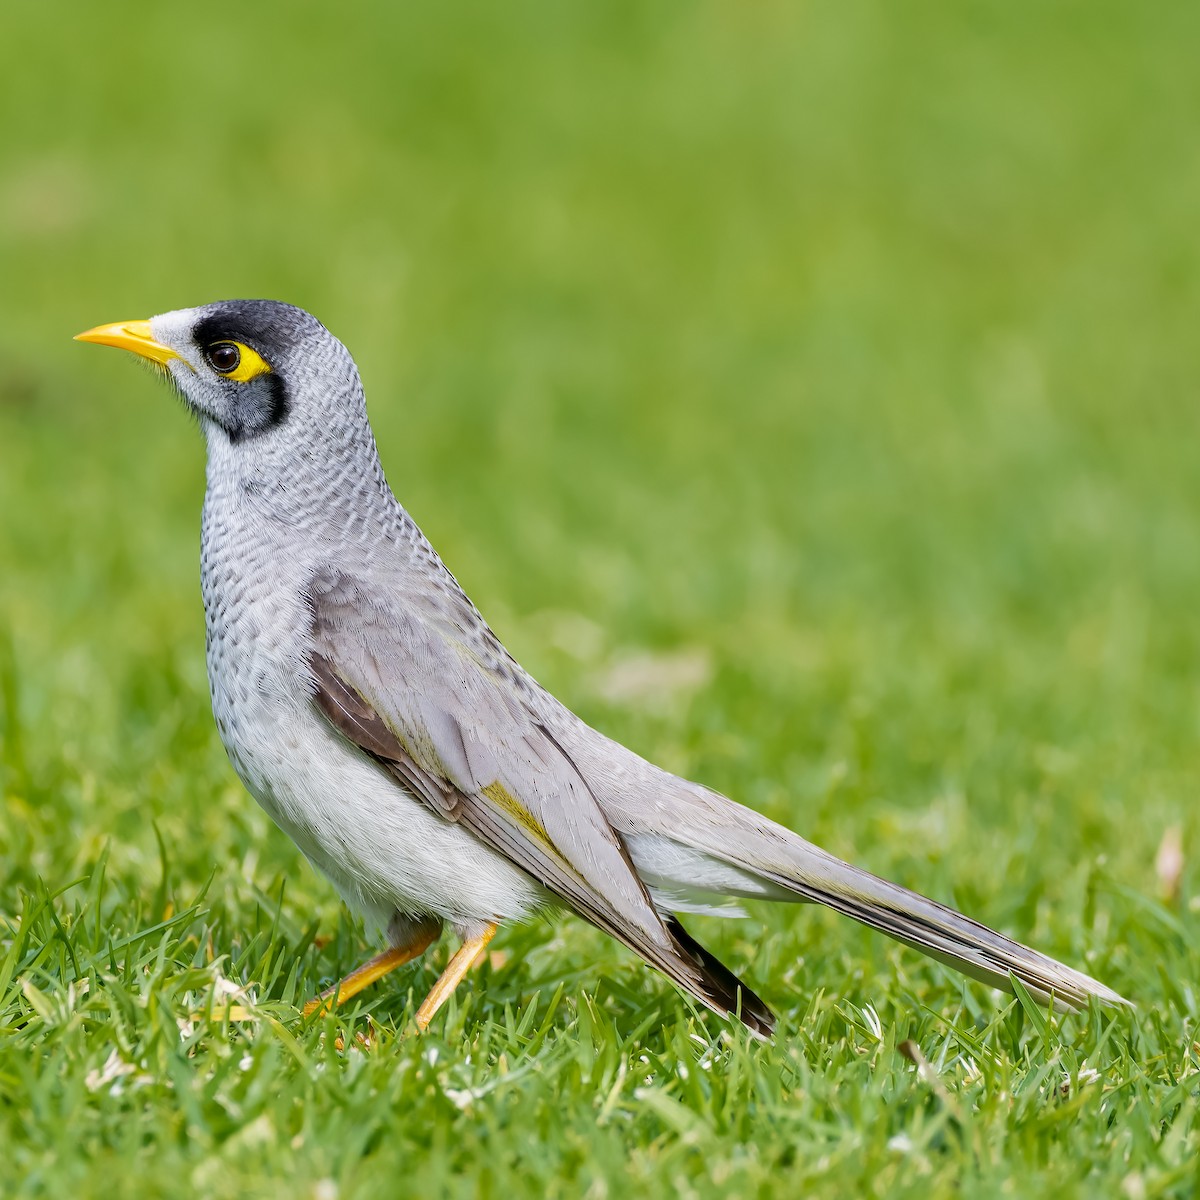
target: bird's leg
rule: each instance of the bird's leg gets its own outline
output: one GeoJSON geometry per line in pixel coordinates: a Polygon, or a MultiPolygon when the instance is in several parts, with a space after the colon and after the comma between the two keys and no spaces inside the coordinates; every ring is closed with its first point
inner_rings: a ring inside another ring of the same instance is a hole
{"type": "Polygon", "coordinates": [[[419,1008],[415,1019],[419,1030],[425,1031],[439,1009],[450,996],[466,974],[480,958],[499,927],[494,923],[488,925],[482,933],[463,942],[419,1008]]]}
{"type": "Polygon", "coordinates": [[[304,1006],[303,1016],[308,1017],[314,1013],[342,1004],[396,968],[420,956],[440,934],[440,921],[421,921],[407,927],[405,939],[372,958],[357,968],[335,985],[327,989],[304,1006]]]}

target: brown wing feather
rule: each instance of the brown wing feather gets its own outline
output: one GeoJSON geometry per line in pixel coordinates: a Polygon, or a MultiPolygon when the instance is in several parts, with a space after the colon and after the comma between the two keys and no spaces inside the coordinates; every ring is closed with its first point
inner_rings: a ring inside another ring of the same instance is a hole
{"type": "Polygon", "coordinates": [[[339,732],[384,764],[398,779],[436,811],[450,820],[458,820],[462,813],[461,795],[445,781],[421,769],[410,757],[376,712],[340,678],[330,660],[320,654],[310,656],[310,671],[317,686],[315,696],[318,705],[339,732]]]}

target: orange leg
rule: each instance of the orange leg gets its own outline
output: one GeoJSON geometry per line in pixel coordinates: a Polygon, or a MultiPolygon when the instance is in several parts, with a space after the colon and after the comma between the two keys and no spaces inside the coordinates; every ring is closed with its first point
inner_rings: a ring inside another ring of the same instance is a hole
{"type": "Polygon", "coordinates": [[[420,956],[437,937],[440,931],[440,923],[428,922],[415,926],[408,941],[403,944],[391,947],[372,958],[349,974],[336,985],[326,990],[305,1005],[302,1015],[306,1018],[317,1012],[342,1004],[396,968],[420,956]]]}
{"type": "Polygon", "coordinates": [[[483,933],[464,942],[456,952],[420,1007],[415,1018],[419,1031],[425,1031],[439,1009],[450,996],[466,974],[481,957],[497,931],[498,925],[490,924],[483,933]]]}

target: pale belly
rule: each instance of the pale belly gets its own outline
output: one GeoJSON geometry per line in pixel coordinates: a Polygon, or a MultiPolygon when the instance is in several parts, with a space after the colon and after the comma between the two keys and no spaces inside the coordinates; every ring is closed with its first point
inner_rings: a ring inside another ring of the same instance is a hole
{"type": "Polygon", "coordinates": [[[263,662],[231,664],[226,656],[209,654],[214,717],[231,762],[248,790],[312,863],[331,881],[345,902],[365,918],[384,928],[395,914],[435,914],[469,937],[489,921],[518,918],[547,903],[547,894],[531,878],[457,824],[444,819],[415,798],[378,765],[334,731],[302,692],[300,680],[286,683],[263,662]],[[231,679],[254,679],[252,687],[229,686],[231,679]]]}

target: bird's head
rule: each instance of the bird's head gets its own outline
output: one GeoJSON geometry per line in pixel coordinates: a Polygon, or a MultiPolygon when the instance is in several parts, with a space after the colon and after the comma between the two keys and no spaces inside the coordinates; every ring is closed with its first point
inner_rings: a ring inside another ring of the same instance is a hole
{"type": "Polygon", "coordinates": [[[169,312],[152,318],[100,326],[77,335],[78,340],[119,347],[135,353],[168,376],[199,419],[211,444],[216,438],[234,445],[276,438],[294,439],[299,427],[318,428],[327,436],[366,422],[358,373],[348,352],[314,317],[299,308],[273,300],[226,301],[169,312]]]}

